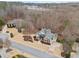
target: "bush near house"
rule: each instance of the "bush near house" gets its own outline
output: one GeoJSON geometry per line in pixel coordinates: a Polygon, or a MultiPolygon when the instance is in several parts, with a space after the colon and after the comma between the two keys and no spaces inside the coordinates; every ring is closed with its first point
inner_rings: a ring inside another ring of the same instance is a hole
{"type": "Polygon", "coordinates": [[[79,43],[79,38],[78,39],[77,37],[76,42],[79,43]]]}
{"type": "Polygon", "coordinates": [[[62,56],[66,58],[70,58],[71,56],[71,52],[73,52],[72,47],[74,43],[74,41],[72,40],[66,41],[68,40],[64,40],[62,44],[63,44],[63,51],[65,51],[61,53],[61,57],[62,56]]]}
{"type": "Polygon", "coordinates": [[[18,32],[21,33],[23,31],[20,29],[18,29],[18,32]]]}
{"type": "Polygon", "coordinates": [[[28,58],[22,55],[18,54],[12,57],[13,58],[28,58]]]}
{"type": "Polygon", "coordinates": [[[63,43],[64,41],[64,36],[62,34],[58,34],[58,37],[56,41],[60,43],[63,43]]]}
{"type": "Polygon", "coordinates": [[[6,33],[9,33],[9,31],[6,31],[6,33]]]}
{"type": "Polygon", "coordinates": [[[10,33],[11,38],[14,37],[13,33],[10,33]]]}
{"type": "Polygon", "coordinates": [[[59,39],[61,40],[57,39],[56,41],[60,43],[63,43],[64,42],[64,38],[63,40],[59,39]]]}
{"type": "Polygon", "coordinates": [[[33,37],[35,41],[39,41],[39,39],[35,36],[33,37]]]}
{"type": "Polygon", "coordinates": [[[66,58],[70,58],[70,53],[71,52],[67,53],[62,52],[61,55],[66,58]]]}

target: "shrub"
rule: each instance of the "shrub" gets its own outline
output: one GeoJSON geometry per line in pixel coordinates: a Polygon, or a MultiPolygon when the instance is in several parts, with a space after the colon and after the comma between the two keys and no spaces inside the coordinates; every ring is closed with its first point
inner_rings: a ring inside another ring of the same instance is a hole
{"type": "Polygon", "coordinates": [[[62,52],[61,55],[62,56],[66,58],[70,58],[71,55],[69,51],[69,53],[62,52]]]}
{"type": "Polygon", "coordinates": [[[13,33],[10,33],[11,38],[14,37],[13,33]]]}
{"type": "Polygon", "coordinates": [[[73,47],[74,41],[73,40],[69,40],[65,39],[63,42],[63,47],[64,53],[63,53],[65,58],[70,58],[72,50],[72,45],[73,47]]]}
{"type": "Polygon", "coordinates": [[[20,54],[14,56],[11,58],[28,58],[22,55],[18,55],[20,54]]]}
{"type": "Polygon", "coordinates": [[[5,24],[2,17],[0,17],[0,27],[1,27],[5,24]]]}
{"type": "Polygon", "coordinates": [[[65,58],[70,58],[70,51],[69,53],[65,54],[65,58]]]}
{"type": "Polygon", "coordinates": [[[22,32],[21,29],[18,29],[18,32],[21,33],[22,32]]]}
{"type": "Polygon", "coordinates": [[[9,31],[6,31],[6,33],[9,33],[9,31]]]}
{"type": "Polygon", "coordinates": [[[79,43],[79,38],[78,39],[77,37],[76,42],[79,43]]]}
{"type": "Polygon", "coordinates": [[[57,39],[56,41],[60,43],[63,43],[64,42],[64,38],[63,40],[59,39],[61,40],[57,39]]]}

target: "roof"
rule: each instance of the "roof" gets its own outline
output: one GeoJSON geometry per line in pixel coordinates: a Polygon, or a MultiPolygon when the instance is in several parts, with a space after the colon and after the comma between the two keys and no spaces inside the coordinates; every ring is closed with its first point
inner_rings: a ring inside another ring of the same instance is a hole
{"type": "Polygon", "coordinates": [[[47,34],[45,38],[49,40],[53,40],[54,34],[52,33],[48,34],[47,34]]]}
{"type": "Polygon", "coordinates": [[[43,38],[50,40],[54,40],[52,39],[57,37],[56,34],[52,33],[50,29],[43,28],[42,30],[36,33],[37,36],[41,36],[39,35],[46,36],[43,38]]]}
{"type": "Polygon", "coordinates": [[[43,29],[35,34],[39,35],[44,34],[45,35],[52,32],[51,31],[50,29],[43,28],[43,29]]]}
{"type": "Polygon", "coordinates": [[[26,22],[22,19],[16,19],[12,20],[6,24],[12,24],[16,26],[16,28],[24,28],[26,24],[26,22]]]}

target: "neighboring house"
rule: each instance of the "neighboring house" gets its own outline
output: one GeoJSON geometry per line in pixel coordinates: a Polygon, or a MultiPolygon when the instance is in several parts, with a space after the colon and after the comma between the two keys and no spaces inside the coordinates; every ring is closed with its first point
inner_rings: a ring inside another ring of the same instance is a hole
{"type": "Polygon", "coordinates": [[[0,55],[3,59],[4,58],[8,57],[7,52],[6,53],[7,49],[9,49],[9,48],[11,44],[9,40],[8,41],[9,36],[7,34],[1,33],[0,34],[0,55]]]}
{"type": "Polygon", "coordinates": [[[8,22],[10,23],[7,23],[7,27],[10,28],[17,28],[18,30],[18,32],[22,32],[22,29],[25,28],[25,24],[26,24],[24,20],[22,19],[15,19],[11,21],[8,22]]]}
{"type": "Polygon", "coordinates": [[[10,28],[15,28],[17,26],[14,24],[7,24],[7,27],[10,28]]]}
{"type": "Polygon", "coordinates": [[[16,20],[14,20],[9,22],[8,21],[7,26],[8,28],[12,28],[16,27],[16,20]]]}
{"type": "Polygon", "coordinates": [[[56,41],[58,36],[57,35],[56,33],[52,33],[50,29],[43,28],[42,30],[36,33],[36,38],[43,43],[51,45],[50,44],[53,42],[51,41],[56,41]]]}

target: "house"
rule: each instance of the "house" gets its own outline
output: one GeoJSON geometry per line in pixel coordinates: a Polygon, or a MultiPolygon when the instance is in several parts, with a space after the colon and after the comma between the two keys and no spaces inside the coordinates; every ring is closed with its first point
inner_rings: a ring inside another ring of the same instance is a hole
{"type": "Polygon", "coordinates": [[[7,22],[7,27],[10,28],[15,28],[16,26],[15,20],[12,21],[8,23],[7,22]]]}
{"type": "Polygon", "coordinates": [[[48,35],[47,33],[45,37],[43,41],[42,39],[43,43],[49,44],[50,46],[52,39],[53,41],[53,36],[54,34],[53,33],[49,33],[48,35]]]}
{"type": "Polygon", "coordinates": [[[10,28],[17,28],[18,32],[22,33],[21,32],[23,31],[21,30],[25,28],[25,24],[26,24],[24,20],[20,19],[15,19],[11,21],[8,22],[10,23],[7,23],[7,27],[10,28]]]}
{"type": "Polygon", "coordinates": [[[50,33],[52,31],[49,29],[44,28],[40,30],[40,31],[36,33],[36,37],[40,39],[41,40],[42,39],[43,40],[47,33],[50,33]]]}
{"type": "Polygon", "coordinates": [[[51,45],[52,41],[56,41],[58,36],[57,35],[56,33],[52,33],[50,29],[43,28],[42,30],[36,33],[36,38],[41,42],[45,44],[51,45]]]}

